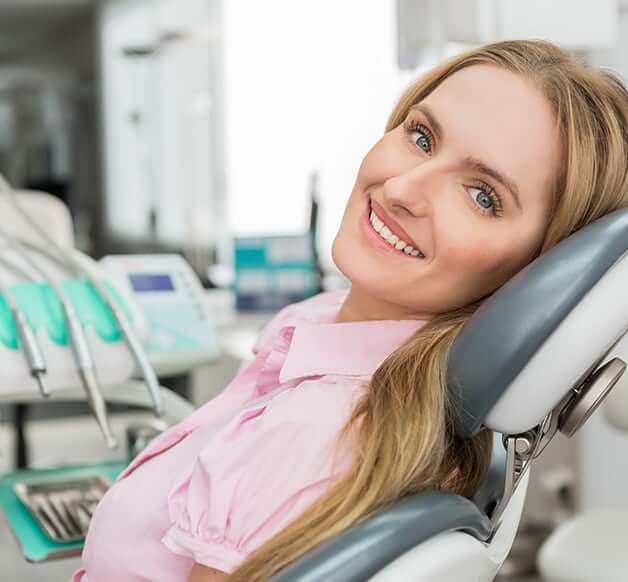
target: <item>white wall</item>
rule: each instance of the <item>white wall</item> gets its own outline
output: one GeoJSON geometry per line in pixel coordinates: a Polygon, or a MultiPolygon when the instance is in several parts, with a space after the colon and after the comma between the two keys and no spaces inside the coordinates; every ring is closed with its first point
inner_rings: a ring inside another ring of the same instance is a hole
{"type": "Polygon", "coordinates": [[[446,12],[447,32],[449,40],[483,43],[497,40],[517,38],[538,38],[548,40],[566,48],[600,47],[616,41],[617,33],[616,24],[617,0],[527,0],[523,3],[519,0],[444,0],[444,8],[446,12]]]}

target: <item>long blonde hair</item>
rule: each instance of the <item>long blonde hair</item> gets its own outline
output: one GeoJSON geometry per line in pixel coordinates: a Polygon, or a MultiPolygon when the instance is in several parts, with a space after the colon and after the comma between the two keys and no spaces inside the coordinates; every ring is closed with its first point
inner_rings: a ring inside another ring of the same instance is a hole
{"type": "MultiPolygon", "coordinates": [[[[492,437],[487,429],[469,439],[460,438],[453,430],[445,374],[448,351],[461,328],[485,298],[463,308],[435,316],[380,366],[371,379],[369,388],[352,413],[338,440],[350,437],[355,459],[349,470],[300,516],[251,554],[229,577],[230,582],[263,582],[316,546],[337,535],[372,513],[404,496],[428,489],[443,489],[467,496],[473,495],[484,478],[490,460],[492,437]]],[[[540,41],[506,41],[483,46],[457,56],[435,68],[408,88],[389,118],[386,131],[393,129],[405,119],[410,106],[422,100],[446,78],[465,67],[483,64],[501,67],[520,75],[532,82],[552,104],[561,133],[563,162],[555,185],[551,220],[539,253],[543,253],[584,225],[618,208],[628,206],[628,93],[619,79],[609,73],[591,69],[554,45],[540,41]]]]}

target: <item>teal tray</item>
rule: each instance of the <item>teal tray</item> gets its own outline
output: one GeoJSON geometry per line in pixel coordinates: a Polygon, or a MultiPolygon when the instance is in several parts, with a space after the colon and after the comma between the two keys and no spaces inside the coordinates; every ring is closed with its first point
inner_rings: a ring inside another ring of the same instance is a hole
{"type": "Polygon", "coordinates": [[[13,487],[16,482],[54,478],[76,478],[95,475],[101,476],[113,482],[126,466],[128,461],[112,461],[106,463],[65,467],[41,470],[26,470],[10,473],[0,478],[0,510],[4,515],[15,537],[25,559],[34,563],[79,556],[82,550],[84,540],[60,543],[50,540],[39,527],[36,521],[28,510],[14,493],[13,487]]]}

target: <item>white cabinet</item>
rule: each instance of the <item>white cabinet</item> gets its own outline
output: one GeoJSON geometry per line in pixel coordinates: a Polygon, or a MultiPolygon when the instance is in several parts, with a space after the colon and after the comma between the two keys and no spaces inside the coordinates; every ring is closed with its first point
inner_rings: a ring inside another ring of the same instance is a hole
{"type": "Polygon", "coordinates": [[[521,38],[546,39],[567,48],[583,49],[610,46],[617,41],[618,0],[446,0],[441,4],[445,19],[445,35],[449,41],[472,43],[481,43],[504,39],[521,38]]]}

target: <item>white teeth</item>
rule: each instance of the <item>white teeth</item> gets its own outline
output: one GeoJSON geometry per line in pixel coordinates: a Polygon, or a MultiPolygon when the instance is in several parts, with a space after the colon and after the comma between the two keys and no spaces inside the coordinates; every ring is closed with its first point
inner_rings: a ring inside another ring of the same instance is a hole
{"type": "Polygon", "coordinates": [[[370,220],[375,230],[379,233],[384,225],[382,221],[378,219],[374,212],[372,211],[371,210],[370,220]]]}
{"type": "Polygon", "coordinates": [[[424,255],[419,250],[415,249],[392,232],[375,213],[372,210],[369,218],[374,230],[379,233],[380,237],[383,239],[396,249],[401,251],[410,256],[424,258],[424,255]]]}

